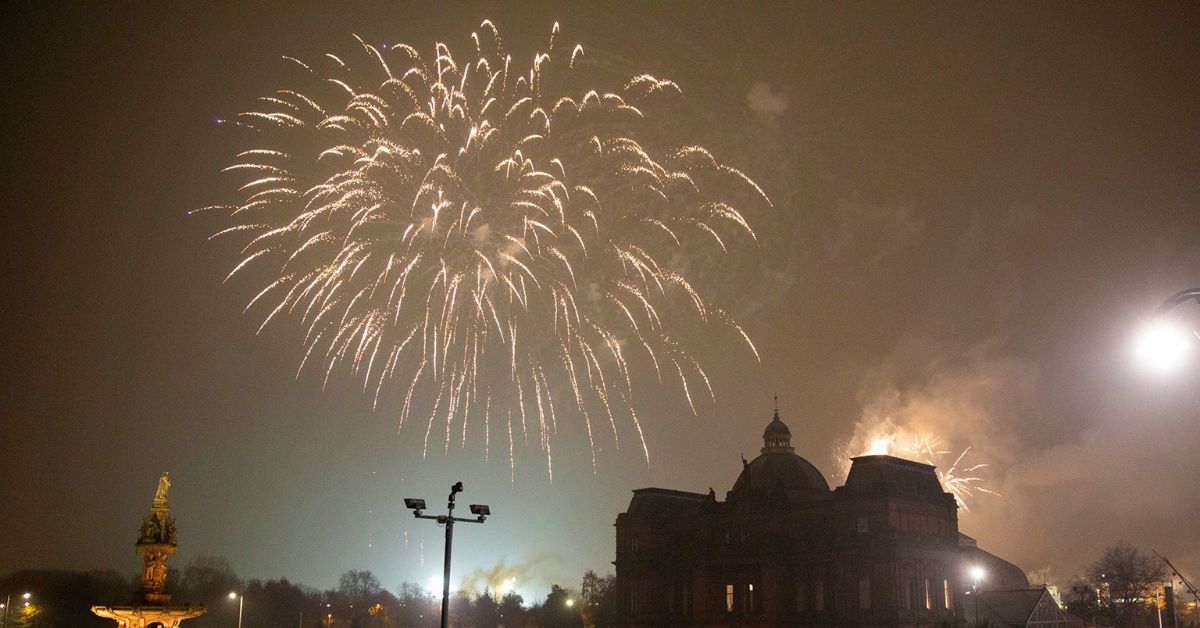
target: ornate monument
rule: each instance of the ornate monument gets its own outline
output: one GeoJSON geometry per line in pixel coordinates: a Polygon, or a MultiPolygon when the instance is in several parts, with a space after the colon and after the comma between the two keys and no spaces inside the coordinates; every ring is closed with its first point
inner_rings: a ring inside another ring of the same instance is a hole
{"type": "Polygon", "coordinates": [[[160,478],[150,513],[144,519],[139,530],[136,549],[143,557],[140,588],[133,604],[126,606],[93,606],[91,610],[97,615],[115,620],[119,628],[177,628],[182,621],[199,616],[206,612],[204,605],[192,605],[172,606],[170,602],[171,596],[166,590],[167,558],[176,551],[177,541],[175,518],[170,513],[167,496],[171,484],[165,471],[160,478]]]}

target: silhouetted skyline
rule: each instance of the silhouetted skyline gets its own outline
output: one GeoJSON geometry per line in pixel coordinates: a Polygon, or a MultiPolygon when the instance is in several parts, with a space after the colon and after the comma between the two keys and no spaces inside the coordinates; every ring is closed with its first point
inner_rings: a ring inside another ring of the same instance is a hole
{"type": "MultiPolygon", "coordinates": [[[[495,516],[455,537],[455,581],[505,562],[538,593],[613,561],[613,522],[635,488],[658,486],[725,494],[740,471],[739,453],[756,451],[776,393],[795,448],[837,486],[844,480],[844,461],[876,433],[934,434],[956,455],[966,447],[994,495],[977,494],[959,518],[962,530],[1031,573],[1062,584],[1118,540],[1161,551],[1186,573],[1200,573],[1200,499],[1200,361],[1168,378],[1140,372],[1128,358],[1133,330],[1165,296],[1199,283],[1200,198],[1197,9],[1190,5],[967,5],[777,4],[578,6],[481,4],[429,7],[377,3],[349,8],[317,5],[5,6],[5,171],[4,413],[0,433],[0,574],[20,568],[136,568],[132,534],[161,471],[170,470],[182,565],[195,555],[224,555],[242,578],[279,577],[327,588],[347,569],[371,569],[389,589],[402,581],[428,582],[440,573],[441,532],[413,520],[400,498],[442,499],[452,481],[465,482],[464,503],[489,503],[495,516]],[[761,242],[701,277],[754,339],[763,361],[715,340],[699,349],[716,393],[693,418],[679,390],[647,384],[638,406],[651,462],[631,438],[618,450],[601,438],[594,472],[581,421],[560,416],[552,483],[535,439],[515,447],[515,483],[504,455],[484,456],[477,440],[421,457],[423,429],[397,431],[398,408],[380,407],[349,377],[294,376],[303,352],[298,326],[288,321],[254,335],[261,319],[240,314],[255,284],[222,285],[239,243],[207,240],[221,220],[187,211],[220,200],[230,181],[219,173],[240,143],[216,121],[251,108],[255,97],[285,85],[282,55],[305,59],[355,49],[356,40],[408,42],[427,53],[439,40],[463,52],[483,18],[495,20],[514,56],[531,57],[559,21],[561,40],[619,68],[676,81],[687,99],[663,132],[697,140],[759,183],[774,203],[746,215],[761,242]]],[[[1200,307],[1178,313],[1200,328],[1200,307]]]]}

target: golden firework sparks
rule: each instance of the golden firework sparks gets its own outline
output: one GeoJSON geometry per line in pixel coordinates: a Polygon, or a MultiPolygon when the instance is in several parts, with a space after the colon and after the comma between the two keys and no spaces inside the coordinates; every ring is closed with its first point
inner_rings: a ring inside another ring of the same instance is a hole
{"type": "Polygon", "coordinates": [[[224,207],[232,223],[216,234],[248,238],[228,279],[243,273],[268,277],[246,307],[263,310],[262,326],[287,315],[299,320],[306,334],[300,368],[319,364],[325,383],[340,366],[360,380],[378,408],[382,392],[394,383],[402,396],[397,414],[400,428],[418,414],[425,421],[424,456],[434,433],[465,447],[470,423],[482,423],[485,457],[491,443],[491,418],[505,416],[512,478],[514,422],[527,443],[533,432],[553,475],[551,443],[564,402],[582,419],[596,466],[595,420],[601,416],[619,445],[618,416],[632,421],[647,463],[650,457],[634,407],[630,359],[641,356],[657,373],[676,379],[693,412],[695,383],[713,395],[706,371],[675,335],[676,301],[684,303],[697,320],[731,329],[758,356],[748,336],[729,315],[709,302],[689,277],[667,263],[699,233],[725,253],[739,240],[758,241],[735,201],[771,202],[751,179],[698,146],[661,150],[638,139],[647,126],[648,104],[682,94],[677,84],[647,75],[636,76],[615,93],[580,87],[583,49],[556,50],[554,35],[528,68],[519,70],[492,23],[486,20],[472,37],[475,54],[461,61],[441,42],[430,59],[408,45],[377,46],[358,38],[357,57],[328,55],[311,63],[284,57],[299,68],[308,87],[277,90],[231,121],[255,142],[225,170],[238,178],[238,201],[224,207]]]}

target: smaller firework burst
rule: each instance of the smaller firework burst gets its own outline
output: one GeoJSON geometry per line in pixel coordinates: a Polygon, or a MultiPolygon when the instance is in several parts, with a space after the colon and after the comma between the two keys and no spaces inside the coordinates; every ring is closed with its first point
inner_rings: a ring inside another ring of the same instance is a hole
{"type": "Polygon", "coordinates": [[[959,506],[965,511],[970,511],[969,502],[979,493],[1000,496],[998,492],[987,488],[985,478],[978,472],[989,467],[987,463],[965,463],[972,448],[968,446],[957,455],[949,465],[938,464],[953,455],[953,451],[940,437],[919,433],[901,435],[902,429],[881,430],[867,439],[865,449],[860,455],[891,455],[924,463],[936,467],[936,473],[945,490],[954,495],[959,506]]]}

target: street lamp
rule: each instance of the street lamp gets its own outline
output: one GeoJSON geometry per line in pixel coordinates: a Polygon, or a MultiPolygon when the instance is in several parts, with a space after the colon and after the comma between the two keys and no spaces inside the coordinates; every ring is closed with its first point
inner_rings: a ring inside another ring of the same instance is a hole
{"type": "Polygon", "coordinates": [[[977,565],[977,566],[972,567],[970,573],[973,579],[973,583],[972,594],[974,599],[975,625],[979,626],[979,585],[985,574],[983,568],[977,565]]]}
{"type": "Polygon", "coordinates": [[[469,506],[471,513],[477,516],[477,519],[457,518],[453,516],[456,494],[463,491],[463,485],[461,481],[453,484],[448,498],[447,515],[425,515],[421,512],[426,509],[425,499],[404,498],[405,507],[413,510],[414,516],[419,519],[429,519],[445,525],[445,549],[441,617],[440,624],[441,628],[448,628],[449,592],[449,586],[451,573],[451,562],[453,527],[456,522],[483,523],[490,514],[490,506],[477,504],[473,504],[469,506]]]}
{"type": "Polygon", "coordinates": [[[1177,306],[1194,299],[1200,305],[1200,288],[1181,291],[1173,295],[1164,301],[1156,310],[1154,318],[1144,327],[1137,337],[1135,352],[1140,360],[1151,369],[1162,372],[1173,370],[1185,360],[1192,343],[1192,334],[1200,339],[1200,333],[1194,332],[1190,334],[1180,327],[1171,323],[1165,316],[1167,312],[1177,306]]]}
{"type": "MultiPolygon", "coordinates": [[[[11,594],[6,594],[6,602],[0,606],[3,610],[3,617],[0,621],[0,628],[5,628],[7,625],[7,621],[11,604],[11,594]]],[[[25,592],[21,597],[24,601],[24,605],[28,607],[31,596],[31,592],[25,592]]]]}
{"type": "Polygon", "coordinates": [[[228,595],[229,599],[237,599],[239,604],[238,609],[238,628],[242,628],[242,622],[244,599],[244,595],[240,595],[237,593],[231,591],[228,595]]]}

